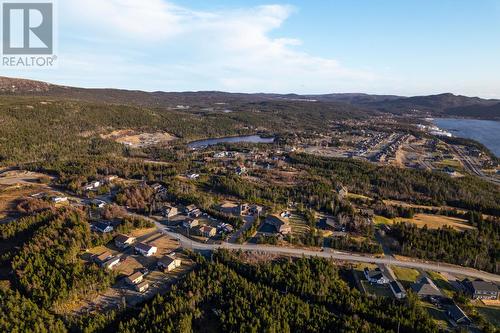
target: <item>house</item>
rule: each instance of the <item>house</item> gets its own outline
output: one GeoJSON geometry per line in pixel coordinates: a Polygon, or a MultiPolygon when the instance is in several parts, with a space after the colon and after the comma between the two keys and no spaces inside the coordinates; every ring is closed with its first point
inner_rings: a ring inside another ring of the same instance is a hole
{"type": "Polygon", "coordinates": [[[283,234],[283,235],[291,233],[291,227],[288,223],[278,216],[274,215],[269,215],[264,222],[264,223],[269,225],[275,228],[276,232],[279,233],[283,234]]]}
{"type": "Polygon", "coordinates": [[[162,207],[162,212],[163,216],[167,218],[167,219],[172,217],[178,214],[178,208],[170,205],[166,205],[162,207]]]}
{"type": "Polygon", "coordinates": [[[105,207],[107,203],[104,201],[98,199],[95,199],[91,200],[91,205],[96,207],[99,208],[103,208],[105,207]]]}
{"type": "Polygon", "coordinates": [[[203,226],[199,226],[197,230],[198,234],[203,237],[209,238],[215,236],[217,231],[216,228],[209,226],[205,225],[203,226]]]}
{"type": "Polygon", "coordinates": [[[258,205],[251,205],[249,208],[249,212],[250,214],[260,216],[260,215],[263,211],[263,207],[258,205]]]}
{"type": "Polygon", "coordinates": [[[219,211],[227,215],[232,215],[239,216],[248,214],[250,211],[250,206],[247,204],[238,204],[227,202],[225,203],[220,205],[218,208],[219,211]]]}
{"type": "Polygon", "coordinates": [[[103,233],[108,233],[113,231],[113,228],[110,224],[106,222],[99,221],[94,223],[93,223],[91,227],[92,230],[103,233]]]}
{"type": "Polygon", "coordinates": [[[60,203],[67,202],[68,200],[68,198],[63,196],[55,196],[57,197],[52,197],[52,202],[56,203],[60,203]]]}
{"type": "Polygon", "coordinates": [[[285,218],[290,218],[291,216],[291,212],[287,211],[285,211],[281,213],[280,216],[280,217],[285,218]]]}
{"type": "Polygon", "coordinates": [[[190,174],[186,177],[188,177],[188,179],[194,180],[199,178],[200,176],[199,174],[193,173],[194,174],[190,174]]]}
{"type": "Polygon", "coordinates": [[[197,205],[192,204],[187,206],[184,209],[184,213],[188,215],[197,209],[199,209],[195,206],[197,205]]]}
{"type": "Polygon", "coordinates": [[[100,266],[111,270],[112,270],[114,266],[118,265],[120,263],[121,259],[119,256],[117,256],[109,259],[100,266]]]}
{"type": "Polygon", "coordinates": [[[440,291],[437,287],[432,280],[427,277],[421,277],[416,283],[411,286],[412,290],[421,298],[432,297],[441,297],[442,295],[440,291]]]}
{"type": "Polygon", "coordinates": [[[366,278],[370,283],[383,285],[384,284],[388,284],[390,281],[383,273],[380,269],[381,268],[377,268],[374,270],[369,270],[369,269],[365,267],[364,270],[364,274],[366,278]]]}
{"type": "Polygon", "coordinates": [[[137,292],[141,292],[142,293],[148,290],[149,289],[149,285],[148,282],[145,281],[141,283],[135,285],[135,287],[134,287],[137,292]]]}
{"type": "Polygon", "coordinates": [[[157,251],[157,247],[153,246],[140,242],[138,244],[137,242],[134,246],[135,251],[146,257],[154,255],[157,251]]]}
{"type": "Polygon", "coordinates": [[[236,169],[236,174],[240,176],[246,173],[247,171],[246,167],[242,166],[238,166],[236,169]]]}
{"type": "Polygon", "coordinates": [[[87,191],[94,190],[100,187],[101,185],[102,184],[98,181],[93,181],[83,186],[83,190],[87,191]]]}
{"type": "Polygon", "coordinates": [[[199,221],[196,219],[191,218],[187,217],[182,223],[183,227],[186,228],[190,229],[195,227],[199,225],[199,221]]]}
{"type": "Polygon", "coordinates": [[[93,258],[93,261],[97,264],[101,266],[103,266],[107,261],[113,257],[111,253],[109,251],[105,251],[99,255],[95,255],[93,258]]]}
{"type": "Polygon", "coordinates": [[[491,300],[497,300],[499,295],[499,291],[497,285],[493,283],[480,280],[471,281],[467,279],[461,282],[472,299],[491,300]]]}
{"type": "Polygon", "coordinates": [[[340,184],[336,187],[336,192],[339,198],[342,199],[348,195],[348,191],[346,187],[340,184]]]}
{"type": "Polygon", "coordinates": [[[160,259],[157,264],[158,268],[164,271],[169,272],[181,266],[181,260],[172,256],[169,255],[160,259]]]}
{"type": "Polygon", "coordinates": [[[135,285],[140,283],[143,281],[144,275],[142,272],[138,271],[126,277],[125,280],[128,284],[133,285],[135,285]]]}
{"type": "Polygon", "coordinates": [[[156,183],[151,186],[154,191],[156,192],[160,192],[164,190],[166,188],[162,187],[164,186],[158,183],[156,183]]]}
{"type": "Polygon", "coordinates": [[[202,216],[202,214],[203,214],[201,210],[197,208],[197,209],[192,210],[189,214],[189,216],[194,217],[192,218],[196,218],[202,216]]]}
{"type": "Polygon", "coordinates": [[[391,281],[389,284],[390,288],[393,293],[395,298],[398,299],[404,299],[406,296],[406,292],[404,288],[400,282],[398,281],[391,281]]]}
{"type": "Polygon", "coordinates": [[[129,236],[121,234],[120,234],[116,236],[114,240],[115,244],[118,248],[123,249],[128,247],[133,244],[136,240],[136,238],[134,237],[129,236]]]}
{"type": "Polygon", "coordinates": [[[218,226],[221,231],[227,234],[230,233],[232,233],[234,231],[234,227],[232,225],[225,223],[223,223],[218,226]]]}
{"type": "Polygon", "coordinates": [[[454,303],[454,304],[449,306],[447,310],[447,313],[450,318],[451,319],[458,325],[463,325],[467,326],[472,324],[472,322],[471,321],[460,307],[454,303]]]}

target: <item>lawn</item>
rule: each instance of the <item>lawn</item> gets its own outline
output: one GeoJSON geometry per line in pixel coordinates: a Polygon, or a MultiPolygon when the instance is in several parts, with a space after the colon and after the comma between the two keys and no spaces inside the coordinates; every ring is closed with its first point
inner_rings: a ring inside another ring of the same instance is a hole
{"type": "Polygon", "coordinates": [[[440,274],[436,272],[433,272],[429,271],[427,272],[430,278],[431,278],[438,288],[440,288],[443,293],[448,297],[452,297],[454,292],[456,291],[448,281],[440,274]]]}
{"type": "Polygon", "coordinates": [[[485,316],[488,321],[494,325],[498,327],[500,327],[500,307],[499,307],[478,306],[476,308],[478,312],[485,316]]]}
{"type": "Polygon", "coordinates": [[[300,237],[306,235],[309,231],[310,229],[303,217],[297,214],[293,213],[291,217],[288,220],[289,223],[292,229],[292,235],[296,237],[300,237]]]}
{"type": "Polygon", "coordinates": [[[394,266],[391,266],[392,269],[398,280],[406,287],[408,287],[416,281],[420,274],[417,270],[413,269],[394,266]]]}
{"type": "Polygon", "coordinates": [[[451,327],[449,321],[448,322],[448,317],[444,310],[439,309],[430,303],[422,302],[423,307],[425,308],[441,329],[447,330],[451,327]]]}
{"type": "Polygon", "coordinates": [[[429,229],[437,229],[446,226],[452,227],[456,230],[461,231],[475,229],[473,226],[469,225],[467,221],[465,220],[453,217],[449,217],[440,215],[420,214],[416,214],[414,218],[410,219],[404,219],[400,218],[395,220],[400,221],[410,222],[415,224],[422,229],[426,224],[429,229]]]}
{"type": "Polygon", "coordinates": [[[374,217],[374,221],[376,225],[387,224],[389,225],[394,223],[393,219],[390,219],[382,216],[376,215],[374,217]]]}

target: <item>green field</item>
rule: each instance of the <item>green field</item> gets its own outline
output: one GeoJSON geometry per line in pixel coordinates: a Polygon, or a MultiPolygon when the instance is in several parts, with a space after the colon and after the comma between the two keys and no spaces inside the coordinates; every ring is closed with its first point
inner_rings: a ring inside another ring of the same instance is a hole
{"type": "Polygon", "coordinates": [[[292,229],[292,235],[298,237],[304,236],[308,233],[310,229],[303,217],[294,213],[289,219],[289,223],[292,229]]]}
{"type": "Polygon", "coordinates": [[[427,272],[430,278],[431,278],[438,288],[440,288],[443,293],[448,297],[452,297],[454,292],[456,291],[446,279],[444,279],[442,275],[436,272],[433,272],[429,271],[427,272]]]}
{"type": "Polygon", "coordinates": [[[408,287],[416,281],[420,274],[417,270],[413,269],[400,267],[392,266],[391,267],[398,280],[406,287],[408,287]]]}
{"type": "Polygon", "coordinates": [[[374,217],[374,221],[376,225],[387,224],[389,225],[394,223],[395,222],[391,219],[386,218],[382,216],[376,215],[374,217]]]}
{"type": "Polygon", "coordinates": [[[449,321],[448,322],[448,317],[444,310],[439,309],[433,305],[429,303],[425,302],[422,302],[423,307],[424,307],[439,326],[440,328],[445,330],[450,328],[451,327],[449,321]]]}

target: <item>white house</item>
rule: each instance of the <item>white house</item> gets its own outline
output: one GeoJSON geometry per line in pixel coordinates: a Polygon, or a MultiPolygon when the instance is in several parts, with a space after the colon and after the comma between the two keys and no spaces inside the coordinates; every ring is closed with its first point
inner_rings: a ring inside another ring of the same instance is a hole
{"type": "Polygon", "coordinates": [[[52,198],[52,202],[57,203],[67,202],[68,200],[68,198],[67,197],[57,196],[52,198]]]}
{"type": "Polygon", "coordinates": [[[175,269],[176,268],[181,266],[181,260],[177,258],[173,257],[169,255],[159,260],[157,264],[159,269],[169,272],[175,269]]]}
{"type": "Polygon", "coordinates": [[[366,278],[370,283],[377,284],[388,284],[390,281],[383,273],[379,268],[375,268],[377,269],[371,271],[366,268],[364,270],[364,274],[366,278]]]}
{"type": "Polygon", "coordinates": [[[94,181],[89,183],[85,185],[84,185],[83,189],[87,191],[93,190],[99,188],[101,186],[101,182],[99,181],[94,181]]]}
{"type": "Polygon", "coordinates": [[[134,247],[135,251],[146,257],[154,255],[157,251],[157,247],[142,243],[141,242],[134,245],[134,247]]]}

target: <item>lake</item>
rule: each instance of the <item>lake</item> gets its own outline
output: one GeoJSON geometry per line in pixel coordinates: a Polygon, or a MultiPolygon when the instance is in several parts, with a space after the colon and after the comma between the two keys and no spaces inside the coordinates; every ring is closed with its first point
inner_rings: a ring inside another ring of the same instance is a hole
{"type": "Polygon", "coordinates": [[[240,143],[244,142],[253,143],[273,143],[276,139],[273,137],[262,137],[258,135],[252,135],[250,136],[244,136],[228,137],[211,139],[195,141],[188,143],[188,147],[193,148],[198,148],[215,145],[221,143],[240,143]]]}
{"type": "Polygon", "coordinates": [[[432,122],[440,128],[452,133],[454,136],[472,139],[481,143],[490,149],[496,156],[500,156],[500,121],[480,120],[461,119],[449,118],[436,118],[432,122]]]}

